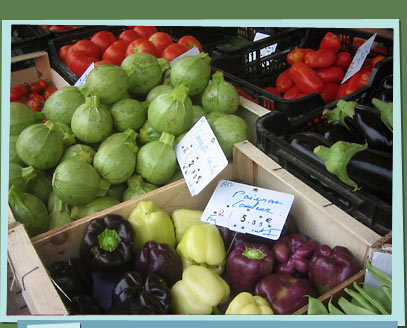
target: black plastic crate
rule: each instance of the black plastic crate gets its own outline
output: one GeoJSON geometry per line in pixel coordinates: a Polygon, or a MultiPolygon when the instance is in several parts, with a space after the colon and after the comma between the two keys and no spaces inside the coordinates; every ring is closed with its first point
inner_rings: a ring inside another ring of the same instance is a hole
{"type": "MultiPolygon", "coordinates": [[[[314,109],[325,105],[320,95],[314,92],[298,99],[285,99],[264,90],[265,87],[274,86],[278,75],[289,67],[286,57],[291,50],[298,47],[317,49],[322,38],[329,31],[339,35],[341,42],[341,51],[347,51],[354,56],[360,44],[353,44],[359,39],[368,40],[373,34],[359,30],[336,28],[299,28],[284,31],[263,40],[258,41],[231,54],[219,57],[211,61],[212,69],[222,71],[229,82],[241,89],[257,103],[270,110],[277,110],[286,113],[291,119],[308,113],[314,109]],[[277,43],[277,51],[264,57],[259,56],[261,49],[270,46],[277,43]]],[[[381,55],[392,58],[393,40],[382,36],[377,35],[375,39],[376,44],[369,53],[368,58],[381,55]]],[[[373,84],[377,83],[379,71],[376,66],[382,67],[378,63],[374,68],[367,84],[352,94],[353,98],[363,95],[373,84]]]]}
{"type": "Polygon", "coordinates": [[[184,35],[192,35],[201,43],[204,51],[208,53],[213,57],[218,57],[222,55],[228,54],[253,44],[254,35],[258,32],[273,35],[287,29],[288,28],[266,27],[231,27],[209,26],[157,26],[158,30],[170,34],[174,39],[176,41],[184,35]]]}
{"type": "Polygon", "coordinates": [[[93,26],[86,26],[86,28],[80,28],[75,31],[73,30],[65,34],[58,37],[53,38],[48,41],[48,45],[50,58],[50,63],[52,68],[56,71],[71,85],[75,84],[79,77],[71,71],[65,63],[60,59],[58,55],[58,51],[61,47],[65,45],[72,44],[80,40],[86,39],[90,39],[96,32],[104,30],[112,32],[117,38],[122,31],[126,30],[128,28],[124,26],[105,26],[95,25],[93,26]]]}
{"type": "MultiPolygon", "coordinates": [[[[312,114],[304,117],[302,121],[290,121],[287,115],[281,112],[273,111],[259,118],[256,123],[257,141],[257,146],[270,157],[291,173],[317,191],[323,196],[336,205],[367,226],[381,235],[384,235],[392,230],[392,205],[374,195],[362,189],[358,191],[354,192],[351,187],[343,183],[334,175],[322,169],[303,155],[286,141],[297,132],[312,131],[318,132],[322,131],[327,122],[322,113],[322,108],[312,114]],[[314,121],[314,124],[309,124],[310,121],[314,121]]],[[[333,109],[336,105],[337,100],[335,103],[324,107],[328,109],[333,109]]]]}
{"type": "Polygon", "coordinates": [[[48,41],[51,36],[50,32],[43,29],[37,25],[12,24],[11,29],[11,53],[12,57],[24,54],[42,50],[46,49],[48,45],[48,41]]]}

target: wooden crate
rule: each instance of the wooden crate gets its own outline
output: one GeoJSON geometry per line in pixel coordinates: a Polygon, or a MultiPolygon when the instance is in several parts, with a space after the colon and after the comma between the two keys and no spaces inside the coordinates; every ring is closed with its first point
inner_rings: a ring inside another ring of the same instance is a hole
{"type": "Polygon", "coordinates": [[[43,79],[50,81],[57,89],[69,85],[56,71],[51,68],[49,60],[48,53],[44,51],[39,51],[41,52],[36,52],[14,57],[11,58],[11,65],[18,63],[24,62],[33,61],[33,65],[27,68],[11,72],[10,88],[12,88],[20,84],[30,83],[43,79]]]}
{"type": "MultiPolygon", "coordinates": [[[[341,245],[350,249],[356,258],[361,268],[368,248],[380,238],[378,234],[366,227],[332,204],[312,189],[289,173],[249,142],[246,141],[235,145],[233,161],[198,196],[191,197],[185,181],[180,180],[134,199],[124,202],[113,207],[32,238],[31,244],[27,241],[25,231],[19,223],[14,229],[13,234],[9,235],[9,257],[14,268],[19,282],[24,280],[24,296],[32,313],[39,314],[66,315],[67,311],[61,304],[61,300],[46,273],[45,267],[57,261],[67,260],[71,257],[79,255],[79,244],[84,231],[89,221],[96,217],[112,213],[127,217],[140,200],[151,200],[170,214],[175,210],[181,208],[199,209],[203,211],[219,180],[224,179],[293,194],[295,198],[291,212],[299,231],[320,242],[330,246],[341,245]],[[35,279],[30,279],[34,274],[39,276],[35,279]],[[37,288],[42,289],[39,294],[37,288]]],[[[360,273],[351,278],[352,282],[360,278],[360,273]]],[[[297,313],[307,312],[304,308],[297,313]]],[[[344,288],[338,286],[334,291],[344,288]]],[[[323,298],[330,297],[324,294],[323,298]]]]}

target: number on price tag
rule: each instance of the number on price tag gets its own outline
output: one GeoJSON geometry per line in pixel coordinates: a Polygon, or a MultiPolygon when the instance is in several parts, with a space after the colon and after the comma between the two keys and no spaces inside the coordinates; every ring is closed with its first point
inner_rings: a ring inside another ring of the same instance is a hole
{"type": "Polygon", "coordinates": [[[200,219],[205,222],[215,224],[238,232],[251,234],[275,240],[279,239],[282,230],[292,205],[294,199],[293,195],[225,180],[221,180],[218,184],[200,219]]]}
{"type": "Polygon", "coordinates": [[[369,53],[377,33],[374,34],[374,35],[367,40],[364,44],[359,47],[346,73],[341,83],[342,84],[345,82],[360,70],[366,58],[369,53]]]}
{"type": "Polygon", "coordinates": [[[178,162],[190,192],[191,196],[195,196],[201,191],[227,166],[228,162],[218,142],[205,117],[202,117],[188,132],[177,145],[175,149],[178,162]]]}

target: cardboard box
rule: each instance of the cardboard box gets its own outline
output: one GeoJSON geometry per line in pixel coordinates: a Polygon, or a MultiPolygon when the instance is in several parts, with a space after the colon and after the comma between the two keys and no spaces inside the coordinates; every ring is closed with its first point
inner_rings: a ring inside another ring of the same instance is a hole
{"type": "MultiPolygon", "coordinates": [[[[199,195],[191,198],[185,180],[180,180],[134,199],[124,202],[113,207],[37,236],[29,240],[21,224],[17,223],[9,233],[9,257],[19,282],[23,284],[24,296],[32,314],[66,315],[67,312],[50,279],[46,273],[45,267],[57,261],[62,261],[79,255],[79,245],[84,232],[90,220],[108,214],[119,214],[127,218],[140,200],[152,200],[161,208],[171,214],[175,210],[181,208],[199,209],[203,211],[219,180],[224,179],[293,194],[295,199],[290,213],[293,217],[298,231],[320,242],[332,246],[341,245],[347,247],[353,253],[362,269],[368,248],[378,240],[380,236],[350,216],[292,175],[250,143],[246,141],[235,145],[232,163],[227,166],[199,195]]],[[[363,271],[333,290],[337,292],[344,288],[345,284],[361,278],[363,271]]],[[[306,313],[306,307],[295,313],[301,314],[306,313]]],[[[321,297],[329,298],[329,294],[321,297]]]]}

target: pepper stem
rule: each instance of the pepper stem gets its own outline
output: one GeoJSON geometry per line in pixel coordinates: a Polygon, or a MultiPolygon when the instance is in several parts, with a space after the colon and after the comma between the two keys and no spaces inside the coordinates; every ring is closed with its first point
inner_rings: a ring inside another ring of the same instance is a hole
{"type": "Polygon", "coordinates": [[[98,239],[100,248],[110,252],[114,251],[117,247],[121,241],[121,239],[117,232],[114,230],[106,228],[102,233],[98,235],[98,239]]]}
{"type": "Polygon", "coordinates": [[[224,76],[223,72],[219,71],[216,71],[212,76],[212,83],[214,83],[219,84],[224,82],[224,76]]]}
{"type": "Polygon", "coordinates": [[[241,254],[243,255],[250,259],[255,259],[260,260],[267,256],[266,255],[266,254],[259,249],[257,248],[245,248],[244,252],[241,254]]]}
{"type": "Polygon", "coordinates": [[[175,136],[169,133],[165,132],[163,132],[160,137],[159,140],[161,142],[171,147],[172,149],[173,145],[175,139],[175,136]]]}

